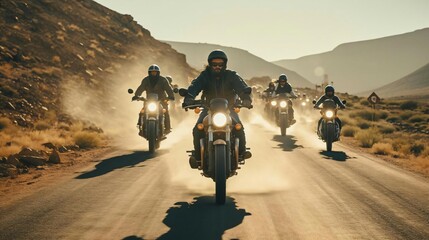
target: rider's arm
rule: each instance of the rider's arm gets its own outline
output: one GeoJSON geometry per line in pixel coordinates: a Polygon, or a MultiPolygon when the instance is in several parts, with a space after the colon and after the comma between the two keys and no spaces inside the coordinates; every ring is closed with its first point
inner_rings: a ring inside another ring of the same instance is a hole
{"type": "Polygon", "coordinates": [[[190,86],[188,88],[188,95],[194,99],[201,91],[203,89],[204,81],[204,72],[202,72],[197,78],[192,81],[190,86]]]}
{"type": "Polygon", "coordinates": [[[243,100],[247,100],[251,101],[251,90],[252,90],[242,78],[236,73],[231,71],[234,76],[233,86],[234,90],[238,93],[239,97],[243,100]]]}
{"type": "Polygon", "coordinates": [[[135,96],[141,96],[141,94],[144,93],[142,92],[146,90],[146,83],[145,79],[147,78],[144,78],[141,83],[139,87],[137,88],[135,92],[135,96]]]}
{"type": "Polygon", "coordinates": [[[165,79],[164,84],[164,90],[167,94],[168,95],[168,99],[172,100],[176,99],[174,97],[174,93],[170,84],[167,79],[165,79]]]}
{"type": "Polygon", "coordinates": [[[346,107],[342,102],[338,96],[334,96],[333,99],[338,106],[340,106],[340,108],[345,108],[346,107]]]}
{"type": "Polygon", "coordinates": [[[319,98],[314,106],[316,108],[318,108],[321,103],[323,103],[323,102],[326,98],[324,94],[323,96],[322,96],[319,98]]]}

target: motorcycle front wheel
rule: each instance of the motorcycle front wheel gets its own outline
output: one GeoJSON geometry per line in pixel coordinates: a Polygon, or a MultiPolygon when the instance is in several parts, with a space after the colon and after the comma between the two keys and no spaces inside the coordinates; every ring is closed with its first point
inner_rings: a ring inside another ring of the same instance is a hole
{"type": "Polygon", "coordinates": [[[335,133],[334,125],[330,123],[327,124],[326,135],[326,148],[328,152],[331,152],[332,150],[332,145],[334,137],[334,131],[335,133]]]}
{"type": "Polygon", "coordinates": [[[148,136],[149,152],[153,154],[156,148],[156,125],[154,121],[149,121],[148,124],[148,136]]]}
{"type": "Polygon", "coordinates": [[[215,145],[214,148],[215,165],[215,169],[216,199],[216,203],[219,204],[224,204],[226,199],[226,146],[224,145],[215,145]]]}

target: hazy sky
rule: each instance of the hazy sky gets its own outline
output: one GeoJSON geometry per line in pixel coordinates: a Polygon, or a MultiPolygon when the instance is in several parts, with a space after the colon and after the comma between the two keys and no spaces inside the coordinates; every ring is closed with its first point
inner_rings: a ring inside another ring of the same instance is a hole
{"type": "Polygon", "coordinates": [[[371,39],[408,32],[423,28],[429,27],[429,0],[323,0],[317,1],[301,0],[156,0],[95,0],[100,4],[123,14],[130,14],[141,25],[150,31],[153,37],[160,40],[209,43],[244,49],[251,53],[270,61],[296,58],[307,55],[329,51],[342,43],[371,39]]]}

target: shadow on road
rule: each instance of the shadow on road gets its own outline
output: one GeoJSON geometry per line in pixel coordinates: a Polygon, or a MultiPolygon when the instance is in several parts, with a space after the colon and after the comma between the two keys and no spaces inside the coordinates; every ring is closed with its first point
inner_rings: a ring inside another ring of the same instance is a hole
{"type": "Polygon", "coordinates": [[[296,145],[297,139],[296,141],[295,136],[289,135],[283,136],[279,135],[275,135],[272,140],[276,141],[281,143],[277,145],[278,147],[283,149],[283,151],[292,151],[296,148],[303,148],[303,146],[301,145],[296,145]]]}
{"type": "Polygon", "coordinates": [[[170,228],[168,232],[158,238],[159,239],[221,239],[224,232],[241,224],[245,216],[252,215],[243,209],[238,209],[233,198],[227,197],[225,205],[216,205],[214,202],[214,198],[210,196],[203,196],[194,198],[195,201],[191,203],[183,202],[178,202],[167,211],[167,215],[162,222],[170,228]]]}
{"type": "Polygon", "coordinates": [[[320,154],[324,156],[325,159],[333,160],[338,161],[346,161],[348,159],[353,158],[349,156],[344,152],[342,151],[333,151],[329,152],[325,151],[320,151],[320,154]]]}
{"type": "Polygon", "coordinates": [[[80,175],[75,178],[77,179],[86,179],[100,176],[108,173],[117,169],[132,167],[151,158],[155,156],[159,156],[163,152],[156,152],[154,155],[148,152],[138,151],[139,152],[134,152],[130,154],[118,156],[103,160],[95,166],[95,169],[88,172],[85,172],[80,175]]]}

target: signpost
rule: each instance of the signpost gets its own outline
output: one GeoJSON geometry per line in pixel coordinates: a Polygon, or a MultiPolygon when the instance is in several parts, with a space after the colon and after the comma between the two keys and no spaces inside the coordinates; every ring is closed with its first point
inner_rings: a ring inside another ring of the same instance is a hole
{"type": "Polygon", "coordinates": [[[372,114],[372,122],[374,122],[375,114],[375,105],[379,103],[381,99],[379,97],[375,92],[371,92],[373,93],[367,98],[368,102],[372,104],[374,110],[372,114]]]}

